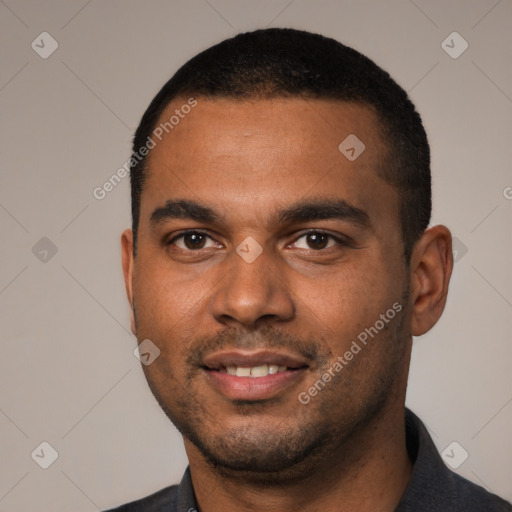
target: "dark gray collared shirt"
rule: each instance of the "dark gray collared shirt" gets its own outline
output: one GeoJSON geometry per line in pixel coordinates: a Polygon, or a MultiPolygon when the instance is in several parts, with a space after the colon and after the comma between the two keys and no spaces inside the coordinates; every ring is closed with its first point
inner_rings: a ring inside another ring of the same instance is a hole
{"type": "MultiPolygon", "coordinates": [[[[449,470],[442,460],[426,428],[419,418],[406,408],[405,413],[407,449],[410,457],[414,464],[412,476],[404,494],[395,512],[512,512],[512,505],[504,500],[449,470]]],[[[196,502],[189,469],[188,467],[180,484],[167,487],[147,497],[112,510],[109,512],[195,512],[199,510],[196,502]]]]}

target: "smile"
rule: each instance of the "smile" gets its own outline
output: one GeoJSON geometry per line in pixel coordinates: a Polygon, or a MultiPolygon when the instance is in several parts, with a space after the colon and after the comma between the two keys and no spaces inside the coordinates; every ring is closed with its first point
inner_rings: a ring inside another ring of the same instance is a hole
{"type": "Polygon", "coordinates": [[[297,355],[267,351],[247,352],[241,351],[231,351],[218,353],[205,358],[203,369],[207,375],[209,384],[218,392],[226,398],[233,400],[255,401],[268,399],[276,396],[297,383],[303,378],[309,366],[305,360],[297,355]]]}
{"type": "Polygon", "coordinates": [[[285,372],[288,368],[285,366],[281,366],[274,364],[269,364],[265,363],[257,366],[249,367],[245,367],[229,366],[225,368],[221,368],[220,372],[225,372],[231,375],[239,377],[247,377],[258,378],[265,377],[268,375],[273,375],[279,372],[285,372]]]}

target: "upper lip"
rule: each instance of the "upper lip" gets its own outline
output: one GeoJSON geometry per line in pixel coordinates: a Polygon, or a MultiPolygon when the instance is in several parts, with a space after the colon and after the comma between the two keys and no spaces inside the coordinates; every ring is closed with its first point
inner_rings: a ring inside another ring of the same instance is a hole
{"type": "Polygon", "coordinates": [[[231,350],[229,351],[218,352],[205,357],[202,364],[207,368],[213,370],[217,370],[228,367],[253,367],[262,365],[266,363],[295,369],[309,366],[304,358],[294,354],[290,354],[266,350],[252,351],[231,350]]]}

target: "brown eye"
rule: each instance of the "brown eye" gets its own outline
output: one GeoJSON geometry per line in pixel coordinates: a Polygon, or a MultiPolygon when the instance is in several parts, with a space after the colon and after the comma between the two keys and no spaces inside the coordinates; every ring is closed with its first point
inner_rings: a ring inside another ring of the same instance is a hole
{"type": "Polygon", "coordinates": [[[207,234],[199,232],[188,232],[177,236],[169,242],[169,245],[173,245],[180,249],[185,250],[193,251],[216,246],[215,242],[207,234]]]}
{"type": "Polygon", "coordinates": [[[313,250],[320,251],[324,249],[328,249],[337,245],[342,246],[346,244],[340,239],[331,234],[319,231],[310,231],[309,233],[305,233],[297,239],[293,244],[294,247],[298,249],[313,250]]]}
{"type": "Polygon", "coordinates": [[[313,249],[323,249],[327,247],[328,243],[330,237],[328,235],[320,233],[311,233],[306,236],[306,240],[309,247],[313,249]]]}
{"type": "Polygon", "coordinates": [[[190,233],[183,236],[184,245],[189,249],[200,249],[204,247],[207,238],[203,235],[198,233],[190,233]]]}

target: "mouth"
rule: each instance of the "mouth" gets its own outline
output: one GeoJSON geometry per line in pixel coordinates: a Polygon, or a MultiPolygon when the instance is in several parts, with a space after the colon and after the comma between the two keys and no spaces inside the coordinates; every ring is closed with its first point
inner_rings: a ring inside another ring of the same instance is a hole
{"type": "Polygon", "coordinates": [[[218,371],[239,377],[243,377],[260,378],[265,377],[268,375],[273,375],[277,373],[287,371],[288,367],[274,364],[264,363],[257,366],[250,367],[236,366],[231,366],[223,367],[218,371]]]}
{"type": "Polygon", "coordinates": [[[246,352],[234,351],[215,354],[206,358],[203,363],[203,369],[208,377],[210,384],[225,397],[232,400],[256,401],[272,398],[298,382],[303,377],[309,366],[305,360],[295,355],[267,351],[253,352],[246,352]]]}

